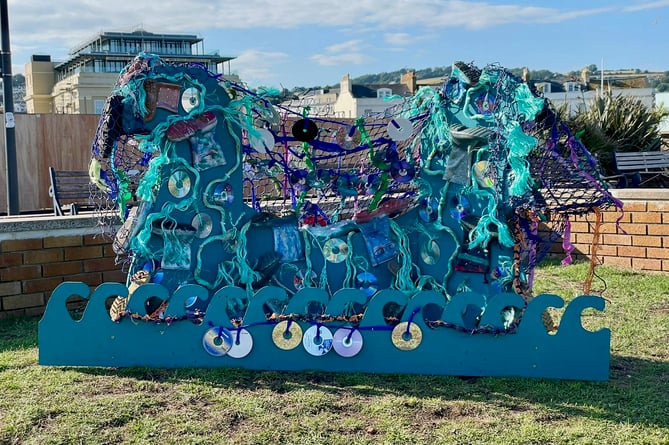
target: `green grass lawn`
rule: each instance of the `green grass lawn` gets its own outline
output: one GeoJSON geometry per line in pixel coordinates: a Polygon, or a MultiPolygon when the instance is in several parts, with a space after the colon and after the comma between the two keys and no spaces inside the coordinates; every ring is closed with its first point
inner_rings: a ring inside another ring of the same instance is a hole
{"type": "MultiPolygon", "coordinates": [[[[393,375],[261,372],[225,369],[130,369],[41,367],[37,363],[37,319],[0,320],[0,444],[94,444],[98,443],[195,444],[452,444],[669,444],[669,275],[648,274],[598,267],[592,291],[602,291],[607,301],[606,312],[586,312],[584,324],[591,329],[607,326],[612,330],[610,381],[592,382],[515,378],[475,378],[393,375]]],[[[565,268],[550,263],[538,268],[534,293],[554,293],[568,299],[580,294],[588,265],[578,264],[565,268]]],[[[551,315],[559,321],[558,310],[551,315]]]]}

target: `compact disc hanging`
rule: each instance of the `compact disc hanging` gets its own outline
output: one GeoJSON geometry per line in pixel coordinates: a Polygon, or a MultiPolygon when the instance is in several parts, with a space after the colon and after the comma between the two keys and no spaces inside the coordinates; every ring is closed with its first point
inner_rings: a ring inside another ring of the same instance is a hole
{"type": "Polygon", "coordinates": [[[232,348],[232,335],[225,327],[213,327],[204,334],[202,342],[204,348],[207,353],[213,356],[223,356],[232,348]]]}
{"type": "Polygon", "coordinates": [[[208,214],[204,213],[197,213],[193,218],[191,224],[196,230],[195,237],[200,238],[205,238],[211,234],[213,227],[213,223],[212,219],[208,214]]]}
{"type": "Polygon", "coordinates": [[[333,346],[333,336],[331,332],[327,327],[315,325],[305,331],[302,342],[305,349],[310,355],[317,356],[321,356],[327,354],[333,346]]]}
{"type": "Polygon", "coordinates": [[[261,153],[270,153],[275,145],[275,140],[274,136],[270,130],[263,128],[253,128],[252,132],[249,135],[249,142],[252,148],[261,153]]]}
{"type": "Polygon", "coordinates": [[[186,196],[190,192],[191,188],[191,178],[185,170],[181,169],[177,169],[169,176],[168,183],[168,190],[171,195],[176,198],[182,198],[186,196]]]}
{"type": "Polygon", "coordinates": [[[422,340],[422,332],[419,326],[415,323],[401,322],[392,330],[391,339],[395,347],[403,351],[409,351],[417,348],[420,344],[422,340]]]}
{"type": "Polygon", "coordinates": [[[428,237],[422,237],[421,240],[420,257],[423,262],[428,265],[432,265],[436,264],[440,260],[441,254],[441,250],[437,241],[428,237]]]}
{"type": "Polygon", "coordinates": [[[297,347],[300,343],[302,339],[302,330],[298,323],[294,322],[289,323],[288,321],[280,321],[274,328],[272,332],[272,340],[277,347],[283,350],[291,350],[297,347]]]}
{"type": "Polygon", "coordinates": [[[338,329],[333,336],[333,348],[337,354],[343,357],[352,357],[358,354],[362,348],[363,344],[363,339],[362,335],[358,329],[342,327],[338,329]]]}
{"type": "Polygon", "coordinates": [[[207,188],[204,198],[205,202],[208,206],[214,206],[228,208],[234,201],[234,195],[232,186],[228,183],[220,182],[215,185],[207,188]]]}
{"type": "Polygon", "coordinates": [[[368,298],[374,295],[378,289],[378,280],[375,275],[369,272],[360,272],[356,277],[356,287],[361,290],[368,298]]]}
{"type": "Polygon", "coordinates": [[[390,138],[395,141],[402,141],[407,139],[412,136],[413,130],[413,126],[412,122],[408,119],[404,118],[394,118],[388,123],[387,128],[387,132],[390,138]]]}
{"type": "Polygon", "coordinates": [[[200,105],[200,91],[194,87],[190,87],[185,89],[181,97],[181,103],[182,107],[186,113],[190,113],[192,110],[200,105]]]}
{"type": "Polygon", "coordinates": [[[229,356],[233,358],[242,358],[248,355],[251,351],[253,347],[253,339],[249,331],[245,329],[240,329],[237,331],[232,331],[232,345],[227,354],[229,356]]]}
{"type": "Polygon", "coordinates": [[[437,220],[438,214],[439,202],[437,198],[433,197],[423,198],[420,205],[419,212],[418,212],[421,219],[425,222],[433,222],[437,220]]]}
{"type": "Polygon", "coordinates": [[[347,243],[342,240],[338,238],[331,238],[324,243],[322,250],[325,259],[330,262],[334,263],[338,263],[342,262],[347,258],[349,251],[347,243]]]}
{"type": "Polygon", "coordinates": [[[402,183],[406,183],[410,182],[414,178],[416,171],[414,166],[407,161],[403,160],[392,164],[390,171],[392,176],[395,181],[402,183]]]}

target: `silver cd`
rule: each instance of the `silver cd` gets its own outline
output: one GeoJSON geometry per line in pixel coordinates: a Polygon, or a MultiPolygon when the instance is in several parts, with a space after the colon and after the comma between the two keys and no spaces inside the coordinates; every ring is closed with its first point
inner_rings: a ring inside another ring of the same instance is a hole
{"type": "Polygon", "coordinates": [[[253,347],[253,339],[249,331],[245,329],[241,329],[238,331],[232,331],[232,345],[227,355],[233,358],[243,358],[249,354],[253,347]]]}
{"type": "Polygon", "coordinates": [[[304,333],[302,342],[305,349],[310,355],[317,356],[321,356],[327,354],[333,346],[333,336],[331,332],[327,327],[314,325],[307,329],[304,333]]]}
{"type": "Polygon", "coordinates": [[[252,133],[249,136],[249,141],[252,148],[261,153],[270,153],[273,149],[275,143],[275,139],[273,134],[268,129],[262,128],[254,128],[252,133]]]}
{"type": "Polygon", "coordinates": [[[191,189],[191,181],[190,177],[186,171],[182,169],[178,169],[173,172],[170,176],[168,180],[168,189],[170,194],[176,198],[181,198],[187,196],[191,189]]]}
{"type": "Polygon", "coordinates": [[[413,124],[409,119],[403,118],[393,118],[387,125],[387,130],[388,134],[392,140],[397,141],[402,141],[408,139],[412,135],[413,131],[413,124]]]}
{"type": "Polygon", "coordinates": [[[424,240],[421,246],[420,253],[421,259],[424,263],[428,265],[432,265],[437,264],[440,259],[441,255],[441,250],[437,241],[428,238],[424,240]]]}
{"type": "Polygon", "coordinates": [[[359,330],[348,328],[341,328],[334,332],[333,341],[333,348],[337,354],[343,357],[352,357],[358,354],[362,348],[363,344],[363,338],[359,330]]]}
{"type": "Polygon", "coordinates": [[[193,218],[191,224],[196,230],[195,236],[198,238],[205,238],[211,234],[213,227],[213,222],[211,218],[208,214],[204,213],[197,213],[193,218]]]}
{"type": "Polygon", "coordinates": [[[181,97],[181,104],[183,108],[186,113],[191,113],[189,112],[200,105],[200,91],[194,87],[189,88],[185,89],[181,97]]]}
{"type": "Polygon", "coordinates": [[[204,348],[207,353],[213,356],[223,356],[232,348],[233,338],[229,330],[223,327],[213,327],[204,334],[202,342],[204,348]]]}

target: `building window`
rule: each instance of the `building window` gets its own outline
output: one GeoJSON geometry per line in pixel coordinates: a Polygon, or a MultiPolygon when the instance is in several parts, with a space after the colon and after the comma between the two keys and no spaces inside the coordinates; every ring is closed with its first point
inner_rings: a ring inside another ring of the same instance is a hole
{"type": "Polygon", "coordinates": [[[377,90],[377,98],[384,99],[391,96],[392,94],[392,90],[389,88],[381,88],[377,90]]]}
{"type": "Polygon", "coordinates": [[[102,114],[104,108],[105,100],[101,100],[97,99],[95,100],[94,101],[94,113],[100,115],[98,114],[102,114]]]}

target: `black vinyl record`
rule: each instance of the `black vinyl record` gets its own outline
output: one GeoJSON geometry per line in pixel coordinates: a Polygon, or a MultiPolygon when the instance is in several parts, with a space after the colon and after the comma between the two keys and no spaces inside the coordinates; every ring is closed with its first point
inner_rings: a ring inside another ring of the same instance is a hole
{"type": "Polygon", "coordinates": [[[318,127],[313,120],[305,119],[299,119],[292,127],[292,133],[296,140],[303,142],[309,142],[313,140],[317,137],[318,133],[318,127]]]}

